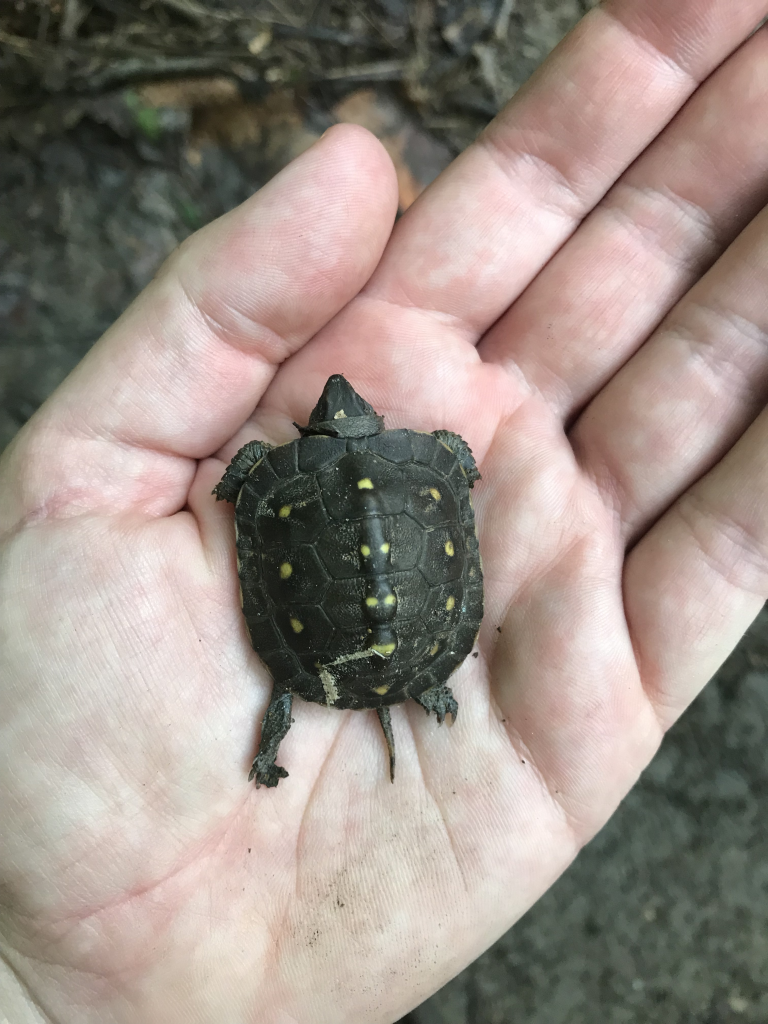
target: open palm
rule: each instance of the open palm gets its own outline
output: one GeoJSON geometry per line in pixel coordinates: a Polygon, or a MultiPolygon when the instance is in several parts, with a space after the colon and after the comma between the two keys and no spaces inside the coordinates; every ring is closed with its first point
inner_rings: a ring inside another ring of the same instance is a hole
{"type": "Polygon", "coordinates": [[[192,238],[16,439],[1,464],[0,937],[8,999],[19,1001],[16,1021],[269,1024],[391,1021],[455,974],[533,903],[616,808],[672,723],[730,651],[768,594],[768,419],[762,409],[768,385],[768,217],[759,211],[768,198],[768,36],[760,31],[716,70],[768,11],[767,0],[617,0],[593,11],[500,117],[391,230],[397,200],[394,172],[378,142],[359,128],[336,128],[250,201],[192,238]],[[298,703],[279,759],[291,775],[273,791],[246,782],[271,681],[248,643],[237,598],[232,510],[210,496],[229,458],[245,440],[289,441],[333,372],[342,372],[392,427],[454,430],[470,441],[484,477],[475,494],[488,609],[477,649],[450,680],[461,709],[456,727],[439,729],[415,704],[392,709],[399,775],[391,785],[377,716],[298,703]]]}

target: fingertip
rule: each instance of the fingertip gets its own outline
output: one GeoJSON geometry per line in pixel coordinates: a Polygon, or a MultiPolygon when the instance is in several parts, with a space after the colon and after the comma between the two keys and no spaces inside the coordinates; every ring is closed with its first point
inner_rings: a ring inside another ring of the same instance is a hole
{"type": "Polygon", "coordinates": [[[353,197],[358,197],[373,207],[381,219],[376,226],[387,231],[380,243],[382,249],[389,235],[398,209],[399,195],[396,171],[390,155],[379,139],[367,129],[359,125],[340,123],[329,127],[303,156],[310,156],[322,160],[324,171],[353,197]]]}
{"type": "Polygon", "coordinates": [[[382,142],[369,130],[363,126],[351,123],[337,123],[328,128],[311,148],[313,149],[322,147],[333,150],[338,159],[349,159],[356,162],[360,168],[367,167],[372,178],[380,179],[382,184],[388,184],[388,194],[380,197],[389,199],[396,209],[398,198],[396,172],[390,156],[382,142]]]}
{"type": "Polygon", "coordinates": [[[284,168],[261,190],[262,195],[273,186],[281,186],[290,178],[314,181],[319,188],[360,204],[379,217],[393,223],[398,207],[398,187],[396,171],[390,155],[379,139],[367,129],[359,125],[339,122],[327,129],[316,141],[284,168]]]}

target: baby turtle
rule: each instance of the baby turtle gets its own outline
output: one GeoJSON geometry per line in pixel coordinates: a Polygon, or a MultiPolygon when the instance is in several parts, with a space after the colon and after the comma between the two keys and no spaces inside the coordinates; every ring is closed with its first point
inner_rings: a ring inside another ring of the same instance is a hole
{"type": "Polygon", "coordinates": [[[394,782],[395,756],[389,706],[413,698],[442,722],[449,713],[455,721],[458,705],[445,681],[472,650],[483,614],[482,572],[470,491],[479,474],[470,449],[461,436],[442,429],[428,434],[407,429],[385,430],[383,420],[339,373],[329,378],[300,438],[276,447],[254,440],[238,451],[213,494],[234,504],[242,606],[252,645],[270,670],[275,685],[262,725],[260,747],[248,778],[272,788],[288,772],[275,764],[278,746],[290,727],[293,695],[338,709],[376,709],[385,734],[394,782]]]}

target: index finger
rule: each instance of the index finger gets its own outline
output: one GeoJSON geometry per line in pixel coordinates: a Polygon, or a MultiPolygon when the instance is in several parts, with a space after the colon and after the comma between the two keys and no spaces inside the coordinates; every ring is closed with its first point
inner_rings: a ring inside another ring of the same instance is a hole
{"type": "Polygon", "coordinates": [[[171,513],[184,505],[196,460],[214,453],[233,435],[257,403],[279,364],[302,346],[358,292],[375,267],[389,235],[396,210],[397,189],[393,165],[379,143],[362,128],[336,127],[243,205],[201,230],[178,249],[154,280],[26,426],[3,458],[15,480],[0,491],[0,528],[10,528],[21,518],[134,508],[153,515],[171,513]]]}

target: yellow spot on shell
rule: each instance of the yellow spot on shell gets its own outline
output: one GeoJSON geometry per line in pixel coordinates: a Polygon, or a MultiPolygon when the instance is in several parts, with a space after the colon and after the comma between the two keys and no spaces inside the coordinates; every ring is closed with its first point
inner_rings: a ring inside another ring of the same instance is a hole
{"type": "Polygon", "coordinates": [[[293,571],[292,566],[289,562],[285,562],[280,565],[279,572],[281,579],[286,579],[290,577],[293,571]]]}
{"type": "Polygon", "coordinates": [[[341,409],[335,413],[333,419],[336,420],[344,418],[347,418],[346,414],[343,409],[341,409]]]}
{"type": "Polygon", "coordinates": [[[384,599],[384,604],[391,606],[395,604],[397,599],[394,594],[388,594],[384,599]]]}
{"type": "Polygon", "coordinates": [[[452,556],[456,553],[452,541],[448,540],[445,544],[444,548],[447,555],[452,556]]]}
{"type": "Polygon", "coordinates": [[[440,646],[439,642],[436,642],[432,647],[429,652],[430,656],[434,656],[439,650],[440,646]]]}
{"type": "Polygon", "coordinates": [[[441,500],[441,495],[440,491],[436,488],[432,487],[429,492],[433,499],[437,501],[441,500]]]}
{"type": "Polygon", "coordinates": [[[390,545],[388,542],[384,542],[380,547],[380,551],[385,555],[389,553],[390,549],[390,545]]]}
{"type": "Polygon", "coordinates": [[[365,602],[368,607],[374,607],[378,605],[378,598],[370,596],[365,598],[365,602]]]}
{"type": "Polygon", "coordinates": [[[291,505],[285,505],[280,508],[278,515],[282,518],[287,518],[290,514],[292,507],[291,505]]]}
{"type": "Polygon", "coordinates": [[[370,649],[384,656],[390,656],[395,650],[396,646],[395,642],[388,642],[390,643],[372,644],[370,649]]]}
{"type": "Polygon", "coordinates": [[[372,490],[374,486],[370,478],[364,478],[357,481],[357,485],[358,489],[363,490],[372,490]]]}
{"type": "Polygon", "coordinates": [[[290,624],[294,632],[298,634],[305,628],[303,624],[298,618],[292,617],[290,619],[290,624]]]}
{"type": "Polygon", "coordinates": [[[446,602],[446,609],[450,611],[455,607],[455,597],[450,595],[446,602]]]}
{"type": "Polygon", "coordinates": [[[369,546],[363,543],[360,548],[361,554],[365,557],[370,556],[371,550],[369,546]]]}
{"type": "Polygon", "coordinates": [[[374,688],[374,692],[380,695],[385,695],[388,691],[390,687],[388,684],[374,688]]]}

